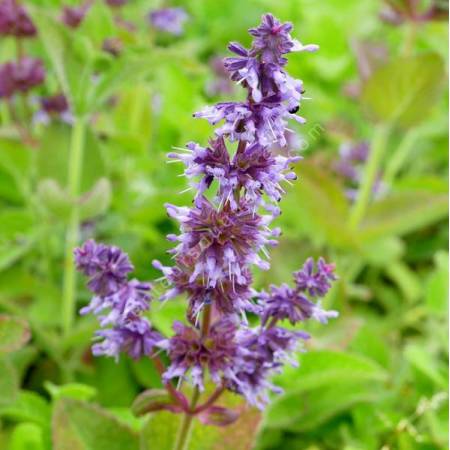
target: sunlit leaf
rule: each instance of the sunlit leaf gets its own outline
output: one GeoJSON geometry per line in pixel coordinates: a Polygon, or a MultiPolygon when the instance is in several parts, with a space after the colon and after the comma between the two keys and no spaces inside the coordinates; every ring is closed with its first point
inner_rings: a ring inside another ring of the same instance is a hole
{"type": "Polygon", "coordinates": [[[18,394],[15,400],[7,405],[0,407],[0,416],[9,420],[19,422],[25,421],[26,422],[32,422],[42,426],[47,426],[50,421],[50,406],[45,399],[34,392],[21,390],[18,394]]]}
{"type": "Polygon", "coordinates": [[[1,414],[1,409],[3,405],[8,405],[12,403],[16,400],[18,392],[18,379],[17,374],[13,366],[9,360],[0,357],[0,416],[1,414]]]}
{"type": "Polygon", "coordinates": [[[286,427],[302,430],[309,429],[327,420],[334,415],[350,407],[355,403],[375,400],[374,389],[374,383],[380,383],[386,379],[386,372],[376,363],[367,358],[357,355],[340,352],[321,351],[304,354],[301,360],[300,368],[286,368],[282,374],[274,380],[285,389],[286,393],[274,399],[269,406],[265,422],[266,426],[273,428],[286,427]]]}
{"type": "Polygon", "coordinates": [[[403,235],[432,224],[446,217],[448,210],[448,198],[446,194],[436,194],[425,191],[402,191],[404,192],[393,193],[385,198],[373,203],[369,208],[366,216],[361,225],[360,238],[367,241],[377,239],[384,236],[403,235]]]}
{"type": "Polygon", "coordinates": [[[438,54],[429,53],[408,57],[396,58],[389,64],[380,68],[368,79],[363,88],[362,99],[364,107],[379,121],[383,122],[394,121],[405,127],[411,126],[427,118],[427,114],[441,94],[445,78],[445,70],[443,61],[438,54]]]}
{"type": "Polygon", "coordinates": [[[138,436],[126,425],[117,420],[114,416],[97,406],[71,399],[66,399],[57,400],[54,409],[52,423],[53,445],[55,450],[139,450],[138,436]]]}
{"type": "Polygon", "coordinates": [[[340,187],[328,172],[310,163],[303,161],[297,166],[298,179],[293,187],[288,189],[289,193],[283,201],[282,206],[283,213],[279,221],[286,234],[290,236],[302,230],[307,230],[309,237],[318,244],[328,242],[334,246],[342,248],[356,246],[355,241],[346,224],[346,217],[348,210],[348,203],[340,187]]]}
{"type": "Polygon", "coordinates": [[[43,432],[42,428],[37,425],[33,423],[29,423],[25,422],[17,425],[14,429],[11,436],[8,449],[11,450],[45,450],[43,432]]]}
{"type": "MultiPolygon", "coordinates": [[[[251,450],[255,441],[260,419],[260,413],[254,409],[252,409],[242,403],[242,399],[236,396],[230,396],[226,395],[218,401],[218,405],[232,406],[234,410],[240,413],[239,420],[231,425],[225,427],[209,426],[204,425],[195,417],[190,441],[189,450],[251,450]]],[[[143,429],[141,437],[141,450],[172,450],[174,445],[181,419],[180,415],[176,415],[168,412],[158,412],[149,417],[143,429]]]]}

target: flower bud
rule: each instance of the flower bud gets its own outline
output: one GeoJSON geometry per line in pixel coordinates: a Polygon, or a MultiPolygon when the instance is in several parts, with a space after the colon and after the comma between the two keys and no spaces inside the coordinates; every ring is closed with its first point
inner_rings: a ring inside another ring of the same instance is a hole
{"type": "Polygon", "coordinates": [[[174,412],[181,412],[182,408],[180,406],[173,403],[173,399],[165,389],[150,389],[145,391],[144,391],[136,397],[131,407],[133,414],[138,417],[147,414],[147,413],[162,410],[168,410],[174,412]]]}
{"type": "Polygon", "coordinates": [[[239,413],[233,410],[226,408],[218,406],[212,406],[206,410],[202,412],[198,415],[199,420],[204,424],[209,425],[222,426],[226,426],[231,424],[235,422],[239,417],[239,413]]]}

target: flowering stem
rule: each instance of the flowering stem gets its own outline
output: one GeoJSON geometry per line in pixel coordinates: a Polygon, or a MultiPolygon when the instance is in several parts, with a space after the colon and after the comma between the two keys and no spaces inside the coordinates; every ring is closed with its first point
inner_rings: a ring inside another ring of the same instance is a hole
{"type": "MultiPolygon", "coordinates": [[[[172,398],[176,403],[180,404],[180,406],[185,407],[185,405],[180,402],[180,400],[177,394],[177,391],[173,385],[169,382],[165,383],[164,382],[164,386],[172,398]]],[[[164,372],[165,372],[165,368],[164,365],[159,356],[153,356],[151,358],[154,364],[156,369],[161,377],[161,379],[164,372]]]]}
{"type": "Polygon", "coordinates": [[[383,183],[387,185],[387,186],[391,186],[396,176],[403,166],[420,133],[417,129],[413,129],[408,131],[399,144],[396,151],[390,159],[387,165],[383,179],[383,183]]]}
{"type": "Polygon", "coordinates": [[[198,407],[191,411],[192,414],[197,414],[207,409],[214,404],[216,400],[220,397],[225,390],[225,386],[219,386],[213,393],[206,402],[198,406],[198,407]]]}
{"type": "Polygon", "coordinates": [[[204,336],[208,333],[210,325],[211,319],[211,305],[206,305],[204,308],[203,313],[203,317],[201,331],[201,335],[204,336]]]}
{"type": "Polygon", "coordinates": [[[351,228],[356,231],[365,215],[373,191],[373,187],[376,179],[387,144],[390,130],[390,126],[387,124],[383,124],[376,127],[372,143],[371,152],[364,171],[362,184],[358,193],[356,201],[350,213],[349,223],[351,228]]]}
{"type": "Polygon", "coordinates": [[[413,20],[413,22],[407,25],[405,29],[405,35],[403,43],[403,48],[402,50],[403,56],[407,57],[411,56],[414,46],[415,41],[417,34],[417,26],[415,22],[413,20]]]}
{"type": "MultiPolygon", "coordinates": [[[[189,412],[184,413],[177,438],[175,443],[174,450],[183,450],[187,449],[188,441],[189,443],[190,431],[192,426],[192,422],[198,401],[200,396],[200,392],[197,386],[194,389],[189,406],[189,412]]],[[[202,316],[201,335],[204,336],[208,333],[211,321],[211,305],[207,304],[203,310],[202,316]]]]}
{"type": "MultiPolygon", "coordinates": [[[[182,420],[178,435],[175,443],[174,450],[186,450],[189,442],[190,433],[192,425],[192,422],[194,415],[190,412],[184,414],[182,420]]],[[[190,404],[189,409],[191,411],[195,410],[200,394],[198,387],[195,387],[192,395],[190,404]]]]}
{"type": "Polygon", "coordinates": [[[276,317],[272,317],[270,321],[267,326],[267,329],[269,329],[275,326],[278,320],[278,318],[276,317]]]}
{"type": "Polygon", "coordinates": [[[69,159],[68,174],[68,188],[69,194],[74,203],[73,204],[66,232],[66,245],[64,267],[63,296],[62,303],[62,326],[65,336],[69,333],[73,324],[75,304],[76,273],[73,253],[73,249],[77,246],[79,238],[79,231],[80,221],[78,200],[81,179],[84,143],[86,125],[84,119],[80,118],[75,118],[72,130],[69,159]]]}

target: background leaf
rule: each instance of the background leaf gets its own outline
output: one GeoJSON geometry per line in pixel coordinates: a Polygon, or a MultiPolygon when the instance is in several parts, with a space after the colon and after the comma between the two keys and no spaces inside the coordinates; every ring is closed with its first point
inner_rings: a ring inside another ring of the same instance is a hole
{"type": "Polygon", "coordinates": [[[130,450],[139,450],[138,437],[129,427],[121,423],[109,413],[96,406],[70,399],[60,399],[55,403],[52,422],[54,450],[121,450],[125,449],[130,450]]]}
{"type": "Polygon", "coordinates": [[[376,119],[383,122],[396,121],[403,127],[409,127],[425,119],[428,112],[438,99],[442,92],[445,69],[443,61],[438,54],[429,53],[410,57],[403,57],[397,58],[389,64],[380,68],[368,79],[363,88],[362,98],[363,104],[376,119]]]}
{"type": "Polygon", "coordinates": [[[26,321],[23,319],[6,315],[0,315],[0,353],[8,353],[19,349],[29,341],[31,335],[29,327],[26,321]]]}

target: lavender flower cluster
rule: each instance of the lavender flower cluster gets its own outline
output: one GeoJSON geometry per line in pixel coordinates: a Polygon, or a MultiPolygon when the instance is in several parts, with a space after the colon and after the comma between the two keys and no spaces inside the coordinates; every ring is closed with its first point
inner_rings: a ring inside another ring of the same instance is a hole
{"type": "Polygon", "coordinates": [[[24,7],[15,0],[0,0],[0,35],[12,37],[16,39],[18,50],[18,57],[16,61],[9,61],[0,65],[0,98],[10,100],[15,93],[25,93],[34,87],[42,84],[45,78],[45,71],[42,60],[25,56],[22,54],[22,40],[29,38],[33,38],[38,34],[35,26],[28,15],[24,7]]]}
{"type": "MultiPolygon", "coordinates": [[[[14,104],[15,95],[26,95],[30,90],[43,84],[46,76],[46,71],[42,60],[27,55],[24,46],[24,40],[37,37],[37,30],[23,5],[16,0],[0,0],[0,35],[11,37],[15,39],[17,48],[17,59],[0,64],[0,98],[8,102],[13,115],[17,120],[14,104]]],[[[62,94],[39,98],[40,109],[34,117],[34,122],[47,123],[52,117],[58,117],[67,122],[71,122],[71,116],[67,100],[62,94]]],[[[71,21],[75,17],[72,10],[65,8],[63,13],[71,16],[71,21]]]]}
{"type": "Polygon", "coordinates": [[[113,356],[117,359],[121,352],[126,352],[135,359],[152,353],[156,342],[161,341],[161,336],[156,331],[152,330],[150,322],[141,314],[149,308],[151,284],[140,282],[136,279],[128,280],[127,275],[134,270],[128,256],[118,248],[96,243],[90,239],[82,247],[75,250],[76,265],[78,270],[89,278],[88,287],[94,295],[89,305],[83,308],[79,313],[83,314],[92,313],[96,315],[102,328],[97,334],[101,341],[93,345],[93,354],[113,356]]]}
{"type": "Polygon", "coordinates": [[[104,341],[94,347],[95,354],[115,355],[124,350],[135,357],[144,354],[152,356],[153,347],[165,350],[171,362],[162,374],[164,383],[170,387],[172,379],[189,380],[200,392],[210,380],[223,390],[229,390],[244,396],[249,403],[261,408],[267,403],[269,391],[280,391],[270,381],[271,376],[280,370],[285,362],[295,363],[292,353],[309,337],[307,333],[282,327],[282,322],[286,320],[295,325],[312,318],[324,324],[338,312],[322,310],[320,299],[327,294],[335,278],[334,264],[327,264],[321,257],[316,264],[310,257],[301,269],[293,274],[293,285],[271,286],[269,292],[258,292],[253,289],[252,268],[270,269],[268,247],[276,246],[279,228],[270,228],[270,224],[280,211],[277,205],[284,193],[283,183],[296,179],[291,165],[300,158],[272,153],[270,149],[274,144],[285,146],[286,121],[292,118],[303,124],[304,120],[296,115],[304,92],[302,82],[291,77],[285,70],[287,62],[285,55],[294,51],[315,51],[316,45],[302,45],[290,36],[291,24],[281,23],[270,14],[265,14],[259,27],[249,30],[254,39],[250,50],[233,42],[228,48],[238,56],[225,59],[225,65],[232,79],[245,88],[248,94],[245,101],[221,103],[197,113],[194,117],[205,117],[213,124],[223,122],[216,130],[216,136],[204,147],[192,141],[177,153],[170,153],[168,157],[185,165],[185,175],[196,192],[192,208],[166,204],[167,214],[179,223],[180,233],[166,236],[176,246],[171,250],[174,266],[166,266],[155,260],[153,266],[161,271],[168,287],[159,300],[165,301],[182,294],[188,298],[187,323],[175,322],[173,336],[163,338],[146,326],[147,345],[138,344],[139,352],[131,339],[142,340],[141,335],[130,335],[126,325],[143,322],[141,313],[148,308],[148,291],[137,282],[126,282],[126,276],[132,269],[128,258],[116,248],[98,245],[90,241],[75,253],[78,268],[90,277],[89,287],[96,295],[89,306],[81,311],[98,314],[106,309],[111,312],[105,316],[99,316],[101,325],[112,326],[113,331],[103,330],[98,333],[104,341]],[[250,326],[247,313],[260,319],[258,326],[250,326]]]}

